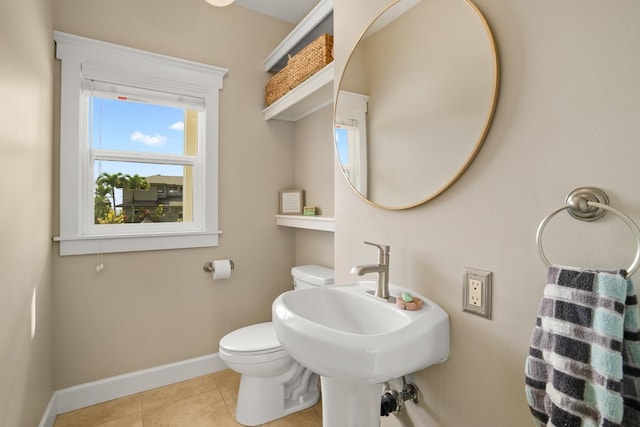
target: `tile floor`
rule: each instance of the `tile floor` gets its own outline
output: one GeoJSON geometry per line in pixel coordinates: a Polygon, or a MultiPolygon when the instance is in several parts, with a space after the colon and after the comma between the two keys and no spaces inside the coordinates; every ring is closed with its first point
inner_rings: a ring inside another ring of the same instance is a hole
{"type": "MultiPolygon", "coordinates": [[[[235,421],[235,411],[240,375],[233,371],[225,370],[216,373],[181,382],[58,415],[53,427],[227,427],[242,426],[235,421]]],[[[314,406],[286,417],[263,425],[267,427],[322,427],[322,415],[321,402],[314,406]]]]}

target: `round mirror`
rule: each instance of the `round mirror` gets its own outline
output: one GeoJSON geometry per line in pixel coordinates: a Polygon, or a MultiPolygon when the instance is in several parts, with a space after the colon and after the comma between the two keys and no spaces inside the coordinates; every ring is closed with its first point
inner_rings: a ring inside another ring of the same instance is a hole
{"type": "Polygon", "coordinates": [[[492,34],[482,14],[469,0],[398,0],[379,15],[364,33],[351,53],[340,81],[335,108],[335,133],[336,151],[345,176],[353,189],[363,198],[373,204],[388,209],[405,209],[427,202],[444,192],[465,172],[483,144],[493,116],[498,92],[498,58],[492,34]]]}

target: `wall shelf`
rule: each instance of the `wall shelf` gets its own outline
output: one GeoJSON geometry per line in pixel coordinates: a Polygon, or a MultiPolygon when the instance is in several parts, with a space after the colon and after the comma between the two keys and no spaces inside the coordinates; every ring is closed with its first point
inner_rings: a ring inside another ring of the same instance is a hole
{"type": "MultiPolygon", "coordinates": [[[[263,109],[264,119],[268,120],[275,119],[294,122],[299,120],[332,103],[333,99],[333,90],[334,70],[333,63],[330,63],[269,106],[263,109]]],[[[294,55],[300,50],[321,35],[325,33],[333,34],[333,0],[321,0],[301,21],[263,62],[265,71],[270,72],[276,72],[282,69],[288,63],[288,57],[294,55]]]]}
{"type": "Polygon", "coordinates": [[[275,119],[287,121],[297,121],[333,102],[333,92],[334,70],[333,61],[269,106],[263,110],[265,120],[275,119]]]}
{"type": "Polygon", "coordinates": [[[324,33],[328,33],[333,34],[333,21],[332,17],[333,7],[333,0],[321,0],[300,22],[263,62],[265,71],[278,71],[284,67],[287,63],[288,55],[293,55],[317,37],[324,33]]]}
{"type": "Polygon", "coordinates": [[[318,216],[288,215],[275,215],[276,223],[277,225],[297,228],[334,232],[335,230],[334,217],[318,216]]]}
{"type": "MultiPolygon", "coordinates": [[[[269,106],[263,109],[264,119],[269,120],[274,119],[288,121],[297,121],[322,108],[333,103],[334,64],[331,62],[306,80],[269,106]]],[[[263,62],[265,71],[270,72],[276,72],[282,69],[287,63],[289,55],[293,55],[321,35],[325,33],[333,34],[333,0],[320,0],[318,4],[314,7],[263,62]]],[[[281,226],[322,231],[335,232],[334,217],[318,216],[287,215],[275,215],[276,225],[281,226]]]]}

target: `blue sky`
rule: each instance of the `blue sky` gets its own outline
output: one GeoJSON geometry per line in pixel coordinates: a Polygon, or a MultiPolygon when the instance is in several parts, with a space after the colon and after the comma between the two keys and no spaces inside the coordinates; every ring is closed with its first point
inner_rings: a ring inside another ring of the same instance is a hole
{"type": "MultiPolygon", "coordinates": [[[[124,101],[94,97],[92,145],[95,148],[129,151],[156,153],[183,154],[184,146],[184,110],[180,108],[168,107],[129,101],[124,101]]],[[[119,172],[132,175],[136,173],[142,176],[148,176],[158,174],[178,176],[182,175],[183,167],[141,163],[101,162],[103,165],[96,165],[94,170],[96,176],[103,172],[115,173],[119,172]]]]}
{"type": "Polygon", "coordinates": [[[349,157],[348,150],[348,131],[343,128],[336,128],[335,132],[337,151],[340,161],[343,166],[348,166],[349,160],[348,162],[349,157]]]}

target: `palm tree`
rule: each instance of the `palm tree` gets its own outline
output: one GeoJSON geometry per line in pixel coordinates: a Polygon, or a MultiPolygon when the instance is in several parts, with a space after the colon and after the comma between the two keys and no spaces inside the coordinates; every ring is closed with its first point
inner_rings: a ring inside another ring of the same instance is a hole
{"type": "Polygon", "coordinates": [[[132,209],[131,222],[134,222],[135,212],[135,193],[139,190],[146,191],[151,187],[145,178],[137,174],[135,174],[132,176],[128,174],[124,176],[123,183],[123,188],[125,188],[132,191],[132,209]]]}
{"type": "Polygon", "coordinates": [[[100,174],[96,180],[96,185],[102,185],[108,188],[110,191],[114,214],[116,210],[115,189],[118,188],[123,188],[124,181],[125,176],[119,172],[112,174],[107,173],[109,172],[105,172],[100,174]]]}
{"type": "Polygon", "coordinates": [[[111,204],[108,197],[111,193],[111,188],[102,182],[97,182],[94,193],[94,220],[97,225],[98,219],[106,217],[111,207],[111,204]]]}

